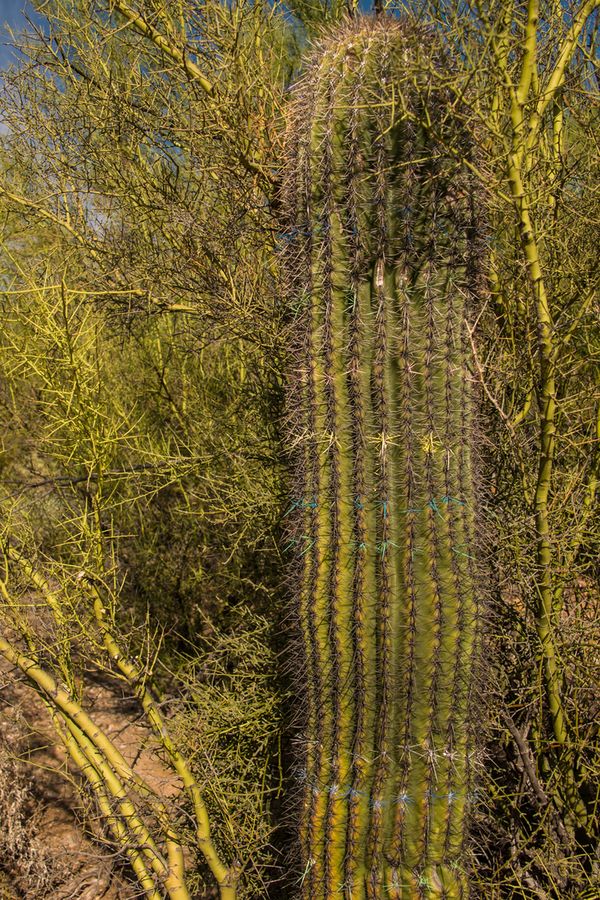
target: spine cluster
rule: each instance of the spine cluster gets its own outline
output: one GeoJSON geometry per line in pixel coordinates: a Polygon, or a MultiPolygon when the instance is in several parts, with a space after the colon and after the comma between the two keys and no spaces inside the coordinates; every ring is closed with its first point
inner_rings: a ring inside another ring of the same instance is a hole
{"type": "Polygon", "coordinates": [[[471,453],[473,404],[468,370],[470,345],[466,322],[473,254],[470,182],[450,147],[465,144],[442,77],[443,61],[432,61],[432,39],[403,22],[384,18],[350,23],[323,41],[297,90],[290,111],[284,199],[286,221],[281,236],[288,300],[294,316],[295,366],[290,385],[296,480],[291,506],[293,524],[292,550],[297,566],[297,608],[303,648],[306,694],[301,827],[303,897],[374,898],[467,897],[463,844],[470,792],[470,687],[477,619],[473,564],[474,496],[471,453]]]}

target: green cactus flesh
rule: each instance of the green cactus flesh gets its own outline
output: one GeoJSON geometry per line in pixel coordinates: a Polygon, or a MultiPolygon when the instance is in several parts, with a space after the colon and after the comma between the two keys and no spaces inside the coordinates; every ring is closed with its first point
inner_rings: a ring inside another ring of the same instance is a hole
{"type": "Polygon", "coordinates": [[[306,705],[301,825],[302,893],[306,898],[361,898],[466,897],[467,891],[464,845],[471,769],[470,688],[476,633],[476,604],[473,569],[472,396],[468,369],[470,344],[465,315],[474,275],[470,181],[450,148],[467,145],[442,77],[442,59],[433,60],[432,39],[396,18],[348,23],[321,42],[291,104],[284,198],[286,229],[282,234],[289,301],[294,311],[296,366],[291,380],[297,481],[293,503],[299,586],[298,608],[305,664],[306,705]]]}

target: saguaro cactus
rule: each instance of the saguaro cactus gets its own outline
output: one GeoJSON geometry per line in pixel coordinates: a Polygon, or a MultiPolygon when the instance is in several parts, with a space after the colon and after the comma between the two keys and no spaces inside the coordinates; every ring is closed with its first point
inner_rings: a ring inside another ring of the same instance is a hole
{"type": "Polygon", "coordinates": [[[293,310],[296,359],[290,401],[297,479],[292,505],[292,544],[297,565],[298,611],[305,666],[306,705],[301,826],[303,896],[365,898],[464,897],[468,889],[463,847],[471,769],[470,686],[476,631],[473,548],[472,401],[468,367],[470,343],[464,314],[473,282],[473,228],[469,179],[460,160],[469,151],[441,56],[431,36],[398,19],[381,18],[349,22],[321,42],[291,104],[284,198],[286,225],[281,235],[289,301],[293,310]]]}

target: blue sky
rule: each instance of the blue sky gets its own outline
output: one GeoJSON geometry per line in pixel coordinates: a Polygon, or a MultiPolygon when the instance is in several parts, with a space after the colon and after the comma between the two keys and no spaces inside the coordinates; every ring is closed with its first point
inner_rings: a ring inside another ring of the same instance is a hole
{"type": "Polygon", "coordinates": [[[7,23],[14,28],[17,29],[25,24],[21,11],[29,5],[26,0],[0,0],[0,66],[4,66],[10,61],[11,51],[5,45],[9,38],[7,34],[5,26],[7,23]]]}

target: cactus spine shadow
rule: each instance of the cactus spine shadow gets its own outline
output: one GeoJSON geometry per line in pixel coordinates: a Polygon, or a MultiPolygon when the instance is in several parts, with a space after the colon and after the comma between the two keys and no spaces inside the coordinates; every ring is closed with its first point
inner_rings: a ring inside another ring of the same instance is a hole
{"type": "Polygon", "coordinates": [[[470,343],[465,318],[475,259],[470,181],[447,146],[469,146],[442,75],[445,63],[431,36],[400,20],[386,17],[349,22],[322,40],[292,101],[288,129],[284,205],[287,223],[281,235],[288,302],[294,314],[295,367],[290,392],[296,479],[292,525],[306,696],[301,827],[303,896],[364,898],[463,897],[468,892],[464,847],[471,769],[470,687],[476,636],[473,547],[472,400],[468,368],[470,343]]]}

